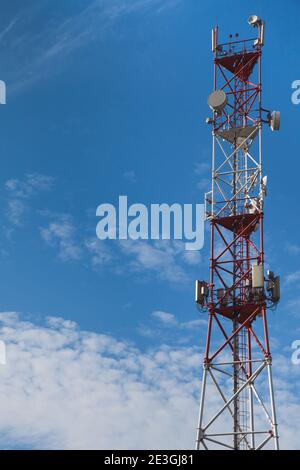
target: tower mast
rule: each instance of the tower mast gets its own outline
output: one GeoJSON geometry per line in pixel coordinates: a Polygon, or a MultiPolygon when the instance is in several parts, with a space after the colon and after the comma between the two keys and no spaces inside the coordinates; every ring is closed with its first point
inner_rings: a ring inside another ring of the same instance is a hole
{"type": "Polygon", "coordinates": [[[255,37],[241,40],[237,34],[225,43],[218,43],[218,26],[212,30],[212,48],[214,60],[213,92],[209,96],[208,103],[213,115],[205,121],[212,126],[212,190],[205,195],[206,216],[211,228],[210,255],[210,282],[196,281],[196,300],[199,310],[208,312],[208,327],[203,366],[203,374],[196,444],[196,449],[225,448],[236,450],[258,450],[266,447],[273,441],[274,449],[279,449],[279,445],[272,377],[272,360],[269,343],[267,320],[267,309],[276,306],[280,297],[280,279],[270,271],[264,272],[263,216],[267,179],[262,172],[262,128],[267,123],[275,132],[280,126],[280,112],[270,112],[262,107],[262,92],[261,63],[265,23],[254,14],[247,22],[254,27],[255,37]]]}

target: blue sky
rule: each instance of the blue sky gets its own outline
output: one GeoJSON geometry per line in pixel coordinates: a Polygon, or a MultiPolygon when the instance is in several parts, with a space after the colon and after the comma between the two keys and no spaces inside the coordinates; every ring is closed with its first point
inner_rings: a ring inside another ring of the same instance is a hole
{"type": "MultiPolygon", "coordinates": [[[[300,336],[299,320],[300,296],[298,177],[298,143],[300,108],[291,103],[291,82],[299,78],[298,25],[300,6],[297,1],[267,1],[240,2],[232,1],[164,0],[51,0],[15,0],[3,6],[0,21],[1,79],[7,83],[7,105],[0,108],[1,130],[0,148],[1,160],[0,194],[2,225],[0,243],[1,274],[0,293],[2,312],[19,312],[19,319],[3,316],[19,336],[26,320],[33,330],[48,332],[53,328],[65,331],[61,323],[43,327],[49,316],[76,322],[78,331],[98,335],[105,335],[151,357],[162,348],[173,348],[183,354],[202,346],[205,338],[205,317],[200,317],[194,305],[194,279],[208,276],[208,244],[199,252],[187,257],[181,244],[144,242],[134,245],[108,241],[99,243],[95,234],[97,205],[106,202],[117,203],[119,194],[127,194],[130,203],[201,203],[209,179],[210,149],[209,129],[203,124],[208,112],[206,101],[212,85],[211,28],[218,22],[221,37],[226,39],[229,33],[252,34],[246,20],[250,14],[257,14],[266,20],[266,41],[263,60],[264,106],[282,112],[282,127],[279,133],[264,132],[264,171],[268,176],[269,186],[265,221],[266,257],[273,270],[282,276],[282,301],[276,313],[270,313],[270,329],[275,351],[290,361],[291,343],[300,336]]],[[[17,445],[14,435],[7,436],[2,428],[4,446],[58,446],[54,436],[57,423],[46,429],[39,439],[26,442],[16,425],[17,445]]],[[[295,391],[299,380],[297,367],[290,365],[293,370],[292,395],[296,407],[299,397],[295,391]]],[[[89,444],[67,434],[65,447],[85,447],[89,444]]],[[[137,446],[133,437],[131,443],[124,440],[124,447],[137,446]]],[[[176,442],[168,439],[166,445],[175,446],[176,442]]],[[[186,426],[194,425],[192,416],[186,426]]],[[[29,419],[25,424],[35,430],[29,419]]]]}

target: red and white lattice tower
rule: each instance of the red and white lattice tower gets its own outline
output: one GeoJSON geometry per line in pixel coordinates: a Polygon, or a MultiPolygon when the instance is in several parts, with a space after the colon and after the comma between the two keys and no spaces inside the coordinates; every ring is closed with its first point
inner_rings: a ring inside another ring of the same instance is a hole
{"type": "Polygon", "coordinates": [[[269,308],[277,306],[280,295],[279,277],[264,268],[263,217],[264,201],[266,194],[267,177],[262,174],[262,129],[266,123],[273,131],[280,129],[280,113],[275,111],[271,113],[262,107],[262,90],[261,67],[262,49],[264,42],[264,22],[256,16],[251,16],[248,21],[255,31],[254,38],[242,40],[236,35],[223,45],[218,43],[218,26],[212,32],[212,47],[214,59],[214,79],[213,91],[207,100],[213,115],[205,121],[212,126],[212,189],[205,197],[206,209],[206,219],[210,221],[211,232],[210,253],[210,282],[196,281],[196,300],[199,309],[208,311],[208,328],[203,368],[203,374],[196,445],[197,449],[228,448],[234,450],[257,450],[269,447],[272,442],[276,450],[279,446],[272,377],[272,362],[267,325],[269,308]]]}

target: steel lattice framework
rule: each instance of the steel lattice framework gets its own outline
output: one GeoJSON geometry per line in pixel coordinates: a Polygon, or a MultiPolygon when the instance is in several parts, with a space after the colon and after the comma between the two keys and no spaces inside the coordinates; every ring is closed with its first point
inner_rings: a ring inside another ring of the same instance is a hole
{"type": "Polygon", "coordinates": [[[256,17],[250,17],[256,19],[257,37],[245,40],[230,37],[230,43],[218,44],[218,27],[212,31],[212,46],[214,58],[214,83],[212,96],[224,98],[221,104],[211,105],[213,116],[206,121],[212,125],[212,189],[206,196],[206,217],[211,226],[210,257],[210,278],[208,283],[202,282],[197,300],[200,308],[208,311],[208,324],[196,445],[197,449],[221,448],[258,450],[269,446],[272,441],[276,450],[279,446],[272,377],[272,361],[269,342],[267,320],[267,308],[277,302],[269,280],[263,277],[263,282],[257,285],[252,272],[257,267],[264,274],[263,212],[266,189],[266,181],[262,173],[262,129],[265,123],[270,125],[274,115],[262,107],[261,61],[264,31],[264,23],[256,17]]]}

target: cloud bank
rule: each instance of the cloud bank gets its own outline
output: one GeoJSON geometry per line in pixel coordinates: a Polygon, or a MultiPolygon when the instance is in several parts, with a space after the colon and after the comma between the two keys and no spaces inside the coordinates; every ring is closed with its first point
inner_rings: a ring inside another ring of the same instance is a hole
{"type": "Polygon", "coordinates": [[[193,447],[199,383],[198,371],[200,358],[195,350],[190,348],[176,349],[165,346],[149,352],[141,352],[129,343],[118,341],[110,336],[80,330],[75,323],[58,318],[48,318],[46,326],[39,326],[27,321],[23,321],[14,313],[1,313],[0,318],[2,325],[0,338],[7,343],[7,365],[0,367],[0,395],[0,440],[2,448],[9,448],[11,441],[16,448],[60,449],[169,448],[175,447],[182,448],[193,447]]]}
{"type": "MultiPolygon", "coordinates": [[[[0,318],[1,323],[0,338],[7,344],[7,364],[0,366],[0,442],[2,448],[71,449],[186,449],[194,447],[201,371],[201,359],[198,349],[190,347],[162,346],[143,352],[128,342],[117,340],[111,336],[82,330],[73,322],[55,317],[48,318],[45,326],[22,320],[16,313],[1,313],[0,318]]],[[[275,365],[277,398],[281,443],[282,448],[299,448],[300,409],[298,388],[294,385],[299,383],[299,368],[291,366],[278,354],[275,365]],[[293,376],[293,384],[286,381],[288,369],[293,376]]],[[[210,396],[210,407],[215,397],[210,396]]]]}

